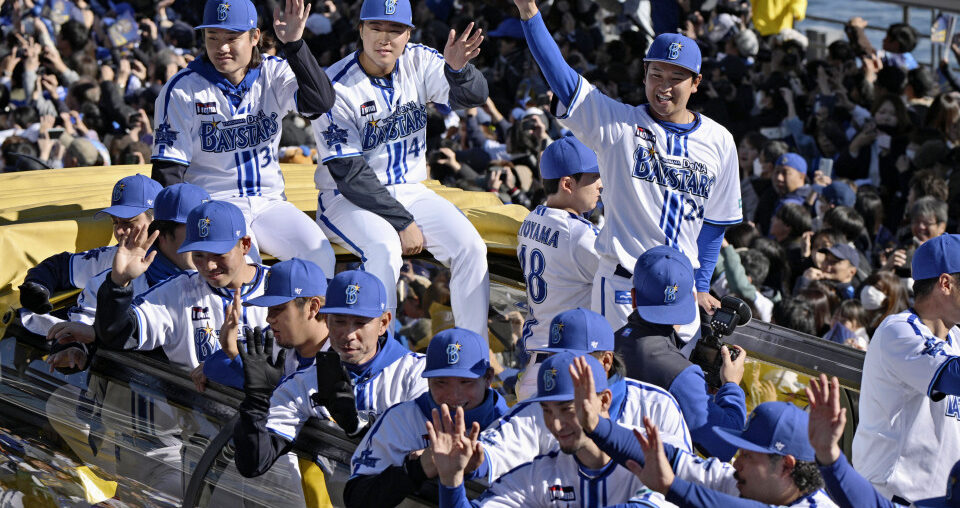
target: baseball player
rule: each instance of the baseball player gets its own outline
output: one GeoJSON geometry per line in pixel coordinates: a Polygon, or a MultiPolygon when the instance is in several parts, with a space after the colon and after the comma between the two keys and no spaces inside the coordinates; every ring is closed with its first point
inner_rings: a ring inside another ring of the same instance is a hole
{"type": "MultiPolygon", "coordinates": [[[[429,47],[408,43],[413,24],[410,0],[365,0],[361,8],[360,38],[363,48],[326,69],[337,94],[333,108],[312,123],[321,161],[315,175],[318,197],[317,221],[329,237],[360,257],[366,269],[390,287],[398,281],[403,254],[415,254],[426,248],[437,260],[451,268],[451,304],[456,325],[486,336],[489,294],[485,244],[470,222],[456,207],[420,183],[428,177],[426,162],[426,103],[431,102],[455,109],[481,106],[489,94],[484,76],[468,62],[479,54],[482,37],[479,29],[471,35],[473,23],[458,37],[451,29],[443,55],[429,47]]],[[[396,310],[396,291],[389,290],[387,310],[396,310]]]]}
{"type": "MultiPolygon", "coordinates": [[[[676,400],[662,388],[624,377],[625,366],[613,353],[614,342],[613,333],[605,319],[595,312],[579,308],[558,314],[550,324],[550,340],[546,347],[537,351],[544,356],[562,352],[591,355],[598,358],[607,373],[607,383],[612,394],[610,416],[625,427],[639,428],[645,415],[662,425],[668,440],[680,449],[690,450],[692,445],[689,432],[676,400]]],[[[480,435],[484,461],[470,476],[491,482],[512,469],[541,455],[556,451],[559,444],[545,421],[538,405],[528,400],[513,406],[506,416],[480,435]]]]}
{"type": "MultiPolygon", "coordinates": [[[[596,507],[631,502],[638,506],[673,506],[663,502],[663,497],[651,492],[626,468],[619,465],[599,449],[580,427],[574,407],[574,389],[570,369],[576,357],[571,352],[563,352],[546,359],[539,368],[537,396],[529,400],[538,406],[549,431],[560,444],[559,449],[535,458],[503,475],[472,503],[467,498],[463,483],[466,466],[478,450],[479,425],[474,423],[467,439],[462,438],[466,433],[463,408],[457,408],[454,422],[446,406],[433,410],[432,421],[427,421],[427,432],[440,480],[440,508],[480,506],[515,507],[537,507],[570,506],[577,502],[579,506],[596,507]]],[[[598,408],[601,414],[609,415],[613,398],[601,365],[596,359],[586,355],[582,360],[594,368],[596,393],[592,395],[600,401],[598,408]]]]}
{"type": "Polygon", "coordinates": [[[293,374],[277,385],[282,374],[282,360],[271,360],[262,345],[251,348],[239,347],[244,367],[245,397],[239,408],[240,418],[234,433],[237,469],[246,477],[262,475],[296,437],[306,420],[312,417],[332,419],[351,436],[358,436],[367,430],[366,423],[384,413],[391,405],[417,398],[427,390],[426,380],[420,376],[424,368],[424,357],[405,349],[387,334],[392,316],[386,308],[386,292],[381,282],[369,272],[353,270],[339,273],[329,283],[322,313],[327,315],[330,348],[338,354],[342,375],[333,386],[322,386],[321,380],[333,366],[316,364],[293,374]]]}
{"type": "Polygon", "coordinates": [[[310,117],[329,111],[335,95],[328,79],[300,37],[311,8],[301,0],[286,0],[284,11],[275,10],[274,32],[288,60],[260,54],[257,45],[261,38],[255,6],[250,0],[208,0],[204,6],[203,25],[206,52],[169,80],[161,90],[156,101],[154,144],[152,157],[154,177],[164,185],[184,181],[203,187],[216,200],[226,200],[238,206],[243,212],[253,244],[252,259],[259,261],[259,249],[282,259],[297,257],[313,261],[327,273],[333,273],[335,260],[332,248],[320,229],[302,212],[285,200],[283,176],[277,159],[282,119],[291,110],[310,117]]]}
{"type": "Polygon", "coordinates": [[[765,402],[756,407],[743,430],[715,429],[716,434],[740,450],[733,465],[711,457],[706,460],[663,442],[658,429],[648,418],[644,419],[644,433],[623,427],[600,415],[601,400],[594,391],[595,381],[591,372],[594,367],[579,359],[572,372],[576,389],[575,407],[579,422],[587,436],[616,462],[629,468],[648,488],[665,495],[667,501],[682,506],[708,506],[755,507],[759,506],[798,507],[836,507],[822,488],[823,484],[815,458],[815,452],[808,441],[807,416],[801,409],[788,402],[765,402]]]}
{"type": "MultiPolygon", "coordinates": [[[[494,375],[489,360],[489,350],[486,339],[471,331],[459,328],[443,330],[432,338],[427,348],[425,369],[421,376],[427,379],[429,391],[410,401],[400,403],[387,410],[375,423],[356,449],[351,460],[351,476],[344,489],[344,500],[347,507],[396,506],[407,496],[423,490],[425,480],[436,477],[436,469],[429,452],[424,453],[429,444],[423,432],[424,423],[431,418],[432,410],[444,405],[463,408],[465,421],[469,424],[476,422],[483,428],[500,418],[508,409],[504,399],[490,387],[494,375]]],[[[430,482],[428,498],[434,494],[436,487],[430,482]]]]}
{"type": "Polygon", "coordinates": [[[956,326],[960,318],[960,235],[941,235],[921,244],[915,252],[912,262],[915,302],[912,308],[886,318],[874,333],[864,361],[858,425],[853,442],[854,467],[885,497],[904,504],[929,496],[932,486],[944,484],[952,466],[960,457],[960,350],[960,333],[956,326]]]}
{"type": "MultiPolygon", "coordinates": [[[[595,246],[601,259],[593,284],[592,308],[605,316],[615,330],[622,326],[631,311],[630,301],[631,267],[642,252],[657,245],[673,245],[689,257],[697,272],[697,300],[710,314],[720,303],[709,295],[709,284],[719,253],[725,226],[742,222],[736,146],[730,133],[715,121],[686,109],[688,99],[700,83],[701,53],[695,41],[678,34],[660,34],[650,46],[645,59],[645,91],[649,104],[633,107],[607,97],[565,63],[533,0],[515,0],[530,50],[555,94],[554,112],[561,123],[598,155],[601,176],[607,190],[604,195],[605,223],[595,246]]],[[[695,321],[682,329],[681,337],[686,341],[698,331],[699,319],[695,312],[695,321]]]]}
{"type": "MultiPolygon", "coordinates": [[[[590,308],[591,290],[599,259],[594,247],[599,231],[581,215],[596,208],[602,188],[596,156],[592,151],[573,137],[568,136],[551,143],[541,155],[540,170],[547,199],[527,216],[519,229],[517,252],[526,285],[528,313],[523,329],[522,343],[525,351],[547,347],[549,322],[561,311],[581,307],[590,308]]],[[[536,374],[540,357],[534,354],[530,358],[517,383],[517,398],[520,402],[536,393],[536,374]]]]}
{"type": "MultiPolygon", "coordinates": [[[[76,288],[84,288],[90,278],[110,267],[117,246],[108,246],[77,253],[65,252],[49,257],[28,271],[24,283],[19,287],[21,304],[20,319],[25,328],[38,335],[47,335],[51,327],[63,320],[47,314],[53,309],[48,299],[54,292],[76,288]]],[[[118,241],[137,227],[146,227],[151,223],[155,199],[162,188],[159,184],[143,175],[138,174],[122,178],[114,185],[111,197],[111,206],[100,211],[97,215],[104,214],[111,216],[114,236],[118,241]]]]}

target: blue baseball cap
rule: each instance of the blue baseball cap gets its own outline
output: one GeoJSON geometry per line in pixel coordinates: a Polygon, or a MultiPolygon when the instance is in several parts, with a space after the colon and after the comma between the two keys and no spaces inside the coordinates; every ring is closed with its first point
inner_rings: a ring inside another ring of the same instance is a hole
{"type": "Polygon", "coordinates": [[[806,177],[807,175],[808,167],[804,158],[798,154],[790,152],[782,155],[777,159],[775,165],[778,166],[783,166],[791,168],[801,173],[806,177]]]}
{"type": "Polygon", "coordinates": [[[697,74],[701,71],[701,50],[694,40],[680,34],[672,33],[665,33],[657,36],[651,44],[644,59],[645,62],[663,62],[679,66],[697,74]]]}
{"type": "Polygon", "coordinates": [[[246,235],[246,224],[242,211],[235,205],[225,201],[206,201],[189,212],[187,217],[186,226],[186,236],[182,245],[177,252],[182,253],[196,251],[223,254],[234,248],[238,241],[246,235]]]}
{"type": "Polygon", "coordinates": [[[410,0],[364,0],[361,8],[360,17],[360,21],[387,21],[399,23],[410,27],[414,26],[412,22],[412,11],[410,0]]]}
{"type": "Polygon", "coordinates": [[[854,207],[856,203],[856,195],[852,188],[846,183],[839,181],[835,181],[824,188],[821,192],[823,199],[829,203],[838,206],[854,207]]]}
{"type": "Polygon", "coordinates": [[[426,354],[426,365],[421,377],[426,378],[446,376],[475,379],[484,376],[490,366],[488,345],[486,340],[475,332],[461,328],[456,327],[441,331],[430,340],[426,354]]]}
{"type": "Polygon", "coordinates": [[[154,216],[155,220],[164,220],[174,222],[185,225],[190,211],[205,202],[211,199],[207,191],[198,186],[187,183],[178,183],[162,189],[156,196],[154,216]]]}
{"type": "Polygon", "coordinates": [[[595,152],[572,136],[565,136],[551,143],[542,154],[540,164],[541,178],[546,179],[557,179],[579,173],[599,173],[598,162],[595,152]]]}
{"type": "MultiPolygon", "coordinates": [[[[569,367],[578,356],[570,352],[562,352],[550,356],[542,363],[538,372],[537,385],[537,395],[526,401],[531,403],[549,401],[570,401],[574,399],[574,387],[572,377],[569,372],[569,367]]],[[[606,372],[603,367],[597,359],[589,355],[585,355],[586,360],[591,369],[597,394],[608,388],[606,372]]]]}
{"type": "Polygon", "coordinates": [[[551,321],[549,331],[549,339],[547,347],[529,350],[532,351],[556,353],[566,351],[581,353],[591,353],[597,351],[614,351],[614,333],[608,321],[601,315],[590,310],[578,307],[558,314],[551,321]]]}
{"type": "Polygon", "coordinates": [[[827,248],[823,248],[819,249],[819,252],[824,253],[828,253],[841,260],[847,260],[855,267],[859,265],[860,255],[856,248],[847,244],[837,244],[827,248]]]}
{"type": "Polygon", "coordinates": [[[525,40],[525,35],[522,28],[522,23],[519,18],[509,17],[502,20],[496,28],[488,33],[487,36],[493,38],[499,37],[525,40]]]}
{"type": "Polygon", "coordinates": [[[679,325],[691,323],[695,319],[697,311],[693,295],[694,277],[692,265],[686,255],[675,248],[661,244],[646,251],[638,258],[634,268],[633,283],[636,295],[636,311],[644,320],[652,323],[670,325],[679,325]]]}
{"type": "Polygon", "coordinates": [[[791,455],[800,461],[815,461],[815,452],[808,440],[808,415],[798,407],[788,402],[775,401],[763,403],[757,406],[749,416],[746,425],[742,431],[737,431],[713,427],[713,432],[723,441],[738,448],[761,453],[781,455],[791,455]]]}
{"type": "Polygon", "coordinates": [[[249,0],[207,0],[204,9],[202,24],[196,27],[197,29],[216,28],[238,32],[244,32],[256,28],[258,16],[254,4],[249,0]]]}
{"type": "Polygon", "coordinates": [[[111,206],[100,211],[96,215],[105,213],[119,218],[128,219],[134,217],[155,206],[155,201],[162,188],[161,184],[141,174],[137,174],[123,178],[116,183],[113,189],[111,199],[111,206]]]}
{"type": "Polygon", "coordinates": [[[298,297],[325,296],[327,291],[327,279],[322,269],[313,262],[297,258],[275,263],[266,274],[266,287],[262,295],[243,303],[246,306],[270,307],[283,304],[298,297]]]}
{"type": "Polygon", "coordinates": [[[320,312],[326,314],[340,314],[353,315],[373,318],[381,316],[386,311],[386,292],[383,284],[376,276],[368,272],[359,270],[340,271],[328,284],[326,295],[326,305],[320,312]]]}
{"type": "Polygon", "coordinates": [[[914,502],[914,506],[921,508],[955,508],[960,507],[960,460],[953,467],[948,477],[945,497],[930,498],[914,502]]]}
{"type": "Polygon", "coordinates": [[[912,261],[912,279],[917,280],[928,279],[938,277],[944,273],[960,273],[960,234],[944,234],[928,240],[919,246],[914,253],[912,261]]]}

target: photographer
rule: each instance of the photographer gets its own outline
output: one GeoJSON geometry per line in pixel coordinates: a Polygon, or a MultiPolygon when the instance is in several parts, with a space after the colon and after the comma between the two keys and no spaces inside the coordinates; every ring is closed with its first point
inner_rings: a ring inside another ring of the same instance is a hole
{"type": "Polygon", "coordinates": [[[676,398],[690,431],[695,446],[706,455],[729,461],[736,449],[720,440],[710,429],[715,426],[732,429],[742,429],[746,419],[745,393],[738,385],[744,373],[745,351],[738,346],[730,346],[737,351],[733,360],[727,346],[720,347],[719,354],[722,359],[722,367],[712,375],[717,376],[719,388],[714,394],[708,393],[707,376],[701,367],[687,359],[680,350],[681,343],[676,331],[677,325],[693,320],[693,269],[688,259],[672,247],[658,246],[647,251],[639,257],[634,269],[632,296],[634,311],[630,314],[626,325],[617,332],[614,351],[624,356],[628,377],[664,387],[676,398]]]}

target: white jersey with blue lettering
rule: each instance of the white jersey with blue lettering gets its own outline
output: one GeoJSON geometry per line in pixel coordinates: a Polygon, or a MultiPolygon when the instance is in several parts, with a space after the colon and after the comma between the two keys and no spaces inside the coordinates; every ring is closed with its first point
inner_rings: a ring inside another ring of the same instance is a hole
{"type": "MultiPolygon", "coordinates": [[[[78,297],[76,305],[68,310],[68,321],[82,323],[92,326],[95,320],[97,304],[97,292],[111,271],[110,267],[89,279],[83,290],[78,297]]],[[[148,280],[145,274],[130,281],[134,295],[139,295],[150,288],[148,280]]]]}
{"type": "Polygon", "coordinates": [[[736,224],[742,221],[737,150],[732,136],[722,125],[696,112],[692,127],[681,129],[656,120],[649,114],[647,105],[631,106],[607,97],[581,76],[575,95],[568,108],[558,104],[557,115],[559,122],[597,154],[601,178],[604,184],[603,201],[606,221],[597,241],[596,250],[602,258],[613,260],[631,272],[638,257],[649,248],[664,244],[676,247],[687,255],[695,269],[699,267],[697,239],[704,222],[720,225],[736,224]]]}
{"type": "Polygon", "coordinates": [[[262,64],[248,73],[249,88],[238,104],[234,105],[223,91],[206,76],[223,79],[208,61],[199,58],[175,75],[164,85],[156,99],[154,145],[151,160],[172,162],[188,166],[184,181],[203,187],[215,201],[233,197],[265,196],[280,198],[285,186],[277,158],[283,117],[296,109],[296,97],[299,87],[294,74],[286,60],[264,54],[262,64]]]}
{"type": "Polygon", "coordinates": [[[951,329],[946,340],[938,339],[914,312],[909,309],[885,318],[874,334],[864,360],[859,409],[860,418],[853,442],[854,464],[858,472],[868,479],[884,497],[890,498],[895,495],[910,501],[926,498],[942,490],[947,481],[951,468],[960,458],[960,397],[936,392],[933,387],[946,366],[960,357],[960,330],[956,327],[951,329]]]}
{"type": "MultiPolygon", "coordinates": [[[[514,468],[537,457],[559,449],[559,444],[547,428],[543,418],[542,411],[538,403],[521,402],[512,407],[509,413],[480,434],[485,457],[484,461],[488,469],[487,482],[492,481],[514,468]]],[[[612,383],[610,388],[614,395],[610,410],[610,418],[620,425],[628,428],[643,429],[643,418],[648,417],[660,430],[665,441],[683,450],[691,450],[691,439],[688,428],[677,402],[671,394],[656,386],[628,378],[612,383]]]]}
{"type": "Polygon", "coordinates": [[[474,502],[473,506],[488,508],[499,507],[580,507],[599,508],[622,503],[634,503],[638,506],[659,507],[674,507],[660,494],[649,490],[632,472],[611,460],[599,470],[590,470],[581,465],[573,455],[555,451],[542,455],[506,473],[495,482],[474,502]]]}
{"type": "Polygon", "coordinates": [[[548,329],[553,318],[561,312],[579,307],[590,308],[593,279],[597,269],[599,259],[594,247],[598,232],[594,225],[582,217],[565,210],[539,205],[527,216],[519,229],[517,253],[527,288],[528,315],[523,331],[523,339],[527,350],[548,346],[548,329]]]}
{"type": "MultiPolygon", "coordinates": [[[[211,287],[196,271],[188,271],[158,283],[135,298],[131,307],[137,319],[138,346],[134,349],[147,350],[162,347],[171,364],[195,368],[220,347],[219,335],[227,309],[233,300],[233,295],[225,289],[211,287]]],[[[263,295],[267,268],[256,264],[257,270],[255,278],[241,289],[241,300],[245,301],[263,295]]],[[[266,327],[267,307],[244,306],[240,327],[266,327]]]]}
{"type": "MultiPolygon", "coordinates": [[[[427,380],[421,377],[425,364],[425,357],[417,353],[409,352],[388,365],[378,373],[355,385],[354,392],[361,428],[374,418],[379,417],[390,407],[401,402],[410,401],[427,391],[427,380]]],[[[297,436],[303,425],[309,418],[330,419],[330,415],[323,406],[315,405],[311,397],[317,390],[316,363],[309,367],[298,371],[281,382],[272,395],[266,425],[267,430],[292,441],[297,436]]]]}
{"type": "Polygon", "coordinates": [[[118,247],[117,245],[96,248],[85,251],[72,254],[69,261],[69,279],[72,286],[78,288],[84,288],[89,280],[96,275],[112,267],[113,258],[118,247]]]}
{"type": "Polygon", "coordinates": [[[337,95],[333,108],[312,122],[314,132],[321,161],[315,175],[316,186],[320,191],[336,189],[336,185],[324,163],[334,159],[362,155],[369,166],[373,168],[382,184],[417,183],[426,179],[426,143],[427,102],[448,105],[449,85],[444,73],[445,62],[441,54],[432,48],[417,44],[408,44],[397,62],[390,79],[374,78],[366,74],[360,65],[357,52],[348,56],[329,67],[327,71],[337,95]]]}

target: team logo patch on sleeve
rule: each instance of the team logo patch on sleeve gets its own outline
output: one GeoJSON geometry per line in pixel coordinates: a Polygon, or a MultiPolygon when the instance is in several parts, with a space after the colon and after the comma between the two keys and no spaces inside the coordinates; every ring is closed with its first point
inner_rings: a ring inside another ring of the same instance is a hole
{"type": "Polygon", "coordinates": [[[360,107],[360,112],[361,116],[364,116],[378,112],[377,111],[376,102],[371,100],[362,104],[360,107]]]}
{"type": "Polygon", "coordinates": [[[354,460],[354,474],[358,474],[360,467],[372,468],[376,467],[376,464],[380,459],[371,455],[373,454],[372,450],[368,449],[360,453],[359,457],[354,460]]]}
{"type": "Polygon", "coordinates": [[[576,501],[575,489],[571,486],[554,485],[548,488],[549,490],[551,501],[576,501]]]}
{"type": "Polygon", "coordinates": [[[346,143],[347,139],[347,131],[334,123],[331,123],[327,130],[322,132],[323,137],[326,142],[328,147],[332,147],[336,145],[346,143]]]}
{"type": "Polygon", "coordinates": [[[635,128],[635,136],[647,141],[653,142],[655,139],[654,133],[649,130],[637,125],[635,128]]]}
{"type": "Polygon", "coordinates": [[[197,115],[212,115],[217,114],[216,103],[214,102],[208,102],[204,103],[199,102],[195,103],[197,115]]]}
{"type": "Polygon", "coordinates": [[[173,146],[179,132],[171,129],[169,123],[163,122],[156,128],[154,137],[155,145],[164,145],[173,146]]]}

